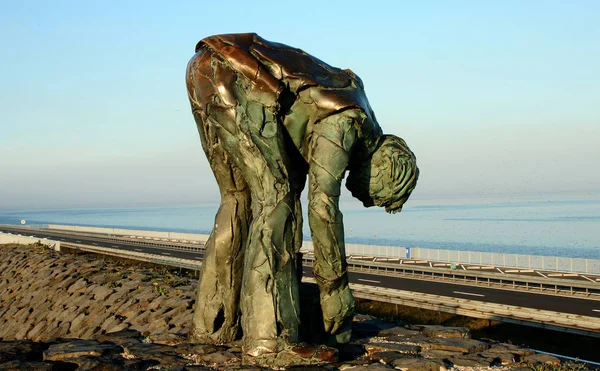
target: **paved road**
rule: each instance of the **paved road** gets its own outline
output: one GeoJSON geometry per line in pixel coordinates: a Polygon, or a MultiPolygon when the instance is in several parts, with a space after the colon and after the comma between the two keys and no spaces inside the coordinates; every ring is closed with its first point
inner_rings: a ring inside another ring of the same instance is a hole
{"type": "MultiPolygon", "coordinates": [[[[522,292],[499,289],[469,286],[443,282],[411,279],[401,277],[385,276],[380,275],[350,272],[349,277],[351,283],[375,286],[452,297],[477,301],[518,306],[529,308],[538,309],[596,317],[600,318],[600,300],[592,300],[522,292]]],[[[311,267],[305,267],[304,271],[306,276],[313,276],[311,267]]]]}
{"type": "Polygon", "coordinates": [[[125,241],[106,241],[90,236],[84,236],[65,234],[58,232],[50,232],[35,230],[24,232],[21,230],[0,227],[0,232],[19,234],[26,236],[31,236],[41,238],[46,238],[63,242],[78,243],[101,247],[116,248],[124,250],[147,253],[166,256],[170,256],[187,259],[196,260],[201,260],[203,256],[203,252],[185,251],[160,247],[141,246],[140,244],[133,243],[129,243],[125,241]]]}
{"type": "MultiPolygon", "coordinates": [[[[390,288],[465,299],[476,301],[496,303],[582,315],[600,318],[600,300],[583,299],[490,288],[469,286],[451,283],[411,279],[407,278],[352,272],[350,272],[350,282],[359,284],[390,288]]],[[[137,244],[120,241],[109,242],[86,236],[75,236],[58,232],[51,232],[33,230],[29,233],[20,232],[23,235],[48,238],[65,242],[88,244],[96,246],[113,248],[195,260],[201,260],[203,256],[202,252],[187,251],[165,248],[142,246],[137,244]]],[[[307,266],[303,268],[305,276],[312,276],[312,268],[307,266]]],[[[15,231],[0,226],[0,231],[4,232],[15,233],[15,231]]]]}

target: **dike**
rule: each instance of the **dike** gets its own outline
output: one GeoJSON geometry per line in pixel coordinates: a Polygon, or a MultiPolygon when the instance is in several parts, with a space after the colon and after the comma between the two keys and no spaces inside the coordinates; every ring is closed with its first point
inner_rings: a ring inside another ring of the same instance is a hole
{"type": "MultiPolygon", "coordinates": [[[[173,270],[130,261],[114,260],[90,254],[59,253],[42,246],[0,245],[3,258],[0,264],[0,370],[268,370],[251,364],[242,355],[239,341],[219,346],[187,344],[187,331],[191,321],[196,278],[176,275],[173,270]]],[[[561,362],[558,358],[508,344],[472,339],[468,328],[418,325],[404,325],[399,322],[385,321],[366,315],[356,315],[352,342],[334,349],[333,362],[325,365],[295,366],[288,369],[321,370],[382,370],[387,369],[440,371],[448,369],[464,370],[481,369],[510,370],[541,365],[559,369],[561,362]]],[[[300,363],[305,359],[312,363],[323,355],[323,347],[300,345],[293,348],[294,355],[300,363]]]]}

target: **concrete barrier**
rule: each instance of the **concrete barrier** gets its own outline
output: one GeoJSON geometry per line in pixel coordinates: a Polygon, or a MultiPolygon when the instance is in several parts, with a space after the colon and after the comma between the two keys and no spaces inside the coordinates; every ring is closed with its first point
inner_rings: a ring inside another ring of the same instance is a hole
{"type": "Polygon", "coordinates": [[[56,251],[60,251],[60,241],[49,240],[44,238],[31,237],[27,236],[22,236],[4,233],[0,232],[0,244],[19,244],[26,245],[33,244],[38,242],[51,247],[56,251]]]}
{"type": "MultiPolygon", "coordinates": [[[[393,246],[371,245],[361,244],[345,243],[345,251],[347,256],[356,255],[391,258],[406,258],[408,255],[408,249],[404,247],[393,246]]],[[[303,241],[302,250],[309,251],[314,251],[313,243],[310,241],[303,241]]]]}
{"type": "Polygon", "coordinates": [[[209,235],[205,234],[199,234],[175,232],[149,231],[143,230],[136,230],[116,228],[106,228],[82,226],[72,226],[49,224],[48,229],[85,233],[91,233],[106,234],[118,236],[133,236],[151,239],[180,240],[200,242],[204,242],[208,239],[209,235]]]}

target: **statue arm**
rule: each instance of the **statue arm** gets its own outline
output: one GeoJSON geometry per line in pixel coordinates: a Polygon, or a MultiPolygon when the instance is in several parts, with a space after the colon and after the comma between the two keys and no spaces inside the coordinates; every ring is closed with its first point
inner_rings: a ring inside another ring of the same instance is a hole
{"type": "Polygon", "coordinates": [[[342,180],[350,159],[350,153],[356,140],[356,132],[352,119],[342,113],[328,117],[315,125],[312,137],[311,155],[309,165],[309,203],[308,214],[315,255],[314,274],[320,290],[320,299],[323,312],[326,331],[334,335],[340,330],[349,336],[349,328],[355,305],[353,297],[348,286],[347,267],[346,263],[342,214],[339,209],[339,200],[342,180]]]}

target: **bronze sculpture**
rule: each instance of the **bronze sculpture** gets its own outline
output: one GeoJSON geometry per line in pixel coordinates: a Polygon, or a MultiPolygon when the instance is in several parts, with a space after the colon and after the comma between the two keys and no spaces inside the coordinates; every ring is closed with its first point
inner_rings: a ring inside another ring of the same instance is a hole
{"type": "Polygon", "coordinates": [[[191,334],[194,341],[222,343],[234,340],[238,333],[240,311],[245,354],[256,356],[279,352],[282,342],[293,343],[298,341],[299,305],[296,255],[302,245],[302,216],[299,198],[308,174],[309,220],[315,253],[314,274],[319,287],[325,330],[341,343],[349,341],[355,302],[348,285],[345,256],[342,215],[338,207],[341,183],[348,169],[347,189],[366,206],[382,206],[389,212],[399,212],[415,186],[418,176],[415,157],[401,138],[383,134],[367,101],[362,82],[352,71],[335,68],[298,49],[265,40],[255,34],[232,34],[207,37],[197,44],[196,53],[188,64],[186,78],[189,97],[203,147],[219,186],[222,198],[212,233],[207,243],[191,334]]]}

